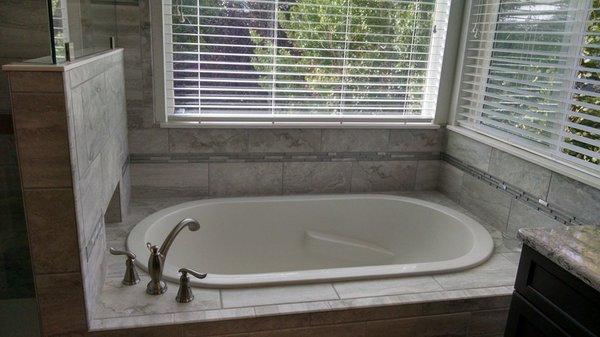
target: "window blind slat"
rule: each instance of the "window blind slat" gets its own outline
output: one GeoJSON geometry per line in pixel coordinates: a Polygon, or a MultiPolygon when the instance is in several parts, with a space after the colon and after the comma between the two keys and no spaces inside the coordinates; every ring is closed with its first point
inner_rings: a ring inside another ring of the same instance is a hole
{"type": "Polygon", "coordinates": [[[166,101],[168,116],[202,119],[205,115],[218,111],[234,121],[240,115],[228,112],[243,112],[244,118],[269,119],[282,114],[301,115],[314,110],[336,115],[336,119],[366,113],[374,121],[389,115],[422,115],[425,120],[431,120],[437,96],[449,6],[449,0],[373,0],[373,5],[366,6],[361,2],[350,0],[334,3],[306,0],[221,0],[163,0],[166,101]]]}
{"type": "Polygon", "coordinates": [[[600,2],[593,0],[558,0],[554,1],[534,0],[524,2],[501,0],[473,0],[470,18],[465,59],[463,65],[457,120],[459,124],[479,132],[492,134],[508,142],[526,146],[562,161],[574,163],[586,169],[600,170],[600,2]],[[547,144],[540,148],[537,144],[547,144]]]}

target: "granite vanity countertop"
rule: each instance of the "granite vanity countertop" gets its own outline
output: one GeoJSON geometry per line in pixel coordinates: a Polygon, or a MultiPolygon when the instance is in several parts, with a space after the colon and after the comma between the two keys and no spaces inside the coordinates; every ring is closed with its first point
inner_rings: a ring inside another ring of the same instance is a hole
{"type": "Polygon", "coordinates": [[[519,229],[518,236],[524,243],[534,249],[600,292],[600,227],[592,226],[564,226],[566,227],[549,229],[539,228],[535,229],[529,228],[519,229]]]}

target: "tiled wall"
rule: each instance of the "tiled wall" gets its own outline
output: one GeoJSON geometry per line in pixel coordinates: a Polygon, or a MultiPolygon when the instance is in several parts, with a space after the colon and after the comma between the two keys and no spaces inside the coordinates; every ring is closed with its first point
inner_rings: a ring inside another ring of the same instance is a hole
{"type": "Polygon", "coordinates": [[[106,243],[105,218],[112,197],[120,201],[112,206],[121,210],[120,215],[126,211],[128,190],[127,180],[121,177],[127,174],[129,154],[127,140],[124,82],[124,69],[122,51],[119,50],[91,63],[70,70],[64,73],[67,91],[70,146],[70,156],[72,161],[74,193],[77,213],[78,240],[83,269],[84,284],[88,317],[92,314],[95,299],[104,281],[104,259],[106,243]]]}
{"type": "Polygon", "coordinates": [[[321,337],[431,337],[435,336],[458,337],[497,337],[502,336],[508,312],[510,296],[483,296],[475,298],[393,305],[380,305],[356,309],[329,309],[319,312],[269,316],[248,319],[222,320],[192,324],[184,324],[115,331],[92,332],[86,336],[101,337],[122,336],[135,337],[158,336],[207,337],[298,337],[302,336],[321,337]]]}
{"type": "Polygon", "coordinates": [[[63,71],[46,72],[10,71],[11,95],[25,203],[25,211],[43,335],[51,336],[87,330],[86,317],[92,314],[93,301],[103,282],[105,246],[104,216],[112,198],[127,200],[128,191],[122,176],[127,174],[127,160],[126,117],[124,103],[122,50],[115,50],[93,61],[63,71]],[[112,196],[115,190],[122,193],[118,196],[112,196]]]}
{"type": "Polygon", "coordinates": [[[159,196],[225,196],[366,192],[434,189],[437,183],[441,130],[298,130],[294,129],[274,130],[256,130],[152,129],[148,132],[136,133],[129,138],[132,154],[132,182],[134,196],[154,197],[159,196]],[[155,139],[161,133],[163,152],[147,145],[146,139],[155,139]]]}
{"type": "MultiPolygon", "coordinates": [[[[0,301],[6,299],[25,298],[34,297],[33,278],[28,246],[25,219],[22,203],[22,197],[11,117],[8,78],[4,73],[0,72],[0,301]]],[[[47,9],[46,1],[40,0],[26,0],[22,1],[0,1],[0,65],[13,62],[50,55],[49,34],[47,23],[47,9]]],[[[0,302],[0,306],[9,302],[0,302]]]]}
{"type": "Polygon", "coordinates": [[[404,131],[400,130],[382,130],[253,129],[166,129],[157,127],[154,122],[153,103],[149,0],[140,0],[137,6],[117,5],[118,46],[125,48],[125,81],[126,85],[130,151],[134,160],[132,167],[132,183],[135,196],[229,196],[302,193],[333,193],[423,189],[434,189],[438,166],[437,157],[440,147],[439,130],[404,131]],[[384,160],[355,158],[342,161],[323,158],[327,153],[367,153],[372,159],[380,152],[394,153],[396,160],[384,160]],[[242,158],[248,154],[263,156],[259,162],[242,158]],[[197,155],[203,154],[213,157],[199,160],[197,155]],[[286,158],[270,160],[282,156],[286,158]]]}
{"type": "MultiPolygon", "coordinates": [[[[448,131],[444,152],[462,162],[488,174],[507,184],[517,187],[533,197],[547,201],[550,207],[576,218],[579,223],[600,225],[600,190],[594,188],[552,171],[476,141],[452,131],[448,131]]],[[[441,165],[439,184],[439,189],[467,209],[509,235],[514,236],[520,227],[550,227],[559,225],[552,215],[542,211],[528,203],[468,173],[445,160],[441,165]]]]}

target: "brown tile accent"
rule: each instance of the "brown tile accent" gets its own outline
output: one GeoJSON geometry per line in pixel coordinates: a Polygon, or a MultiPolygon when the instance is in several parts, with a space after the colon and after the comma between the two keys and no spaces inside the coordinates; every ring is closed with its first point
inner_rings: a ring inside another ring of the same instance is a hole
{"type": "Polygon", "coordinates": [[[502,335],[504,332],[508,315],[508,309],[504,309],[500,310],[480,311],[472,313],[469,330],[469,336],[487,336],[502,335]]]}
{"type": "Polygon", "coordinates": [[[31,188],[71,187],[72,182],[67,125],[66,109],[63,95],[49,94],[13,93],[12,97],[13,109],[13,117],[15,126],[23,188],[31,188]]]}
{"type": "Polygon", "coordinates": [[[356,322],[375,320],[394,319],[406,317],[412,317],[422,315],[422,305],[418,303],[416,304],[410,304],[389,306],[353,309],[332,311],[320,312],[311,314],[311,325],[337,324],[341,323],[356,322]]]}
{"type": "Polygon", "coordinates": [[[298,314],[296,315],[284,315],[247,319],[219,321],[210,322],[186,325],[182,327],[182,337],[194,337],[242,333],[269,330],[278,330],[309,326],[310,322],[310,314],[298,314]]]}
{"type": "Polygon", "coordinates": [[[79,272],[80,265],[73,193],[71,189],[47,189],[43,190],[25,190],[24,196],[32,262],[34,270],[37,274],[79,272]]]}
{"type": "Polygon", "coordinates": [[[251,333],[247,336],[252,337],[360,337],[365,336],[365,323],[354,323],[352,324],[345,324],[302,328],[271,331],[264,331],[251,333]]]}
{"type": "Polygon", "coordinates": [[[62,72],[27,72],[17,71],[15,72],[9,72],[10,84],[12,92],[28,92],[51,93],[61,93],[64,91],[63,78],[62,72]]]}
{"type": "Polygon", "coordinates": [[[156,327],[136,329],[118,330],[109,331],[93,332],[86,334],[87,337],[180,337],[180,326],[166,326],[164,327],[156,327]]]}
{"type": "Polygon", "coordinates": [[[511,299],[511,295],[507,295],[503,296],[497,296],[455,300],[441,301],[423,303],[423,315],[433,315],[453,313],[497,309],[508,309],[511,299]]]}
{"type": "Polygon", "coordinates": [[[463,337],[467,336],[469,317],[469,313],[458,314],[431,316],[420,317],[391,320],[366,322],[366,337],[413,337],[417,336],[422,337],[463,337]]]}
{"type": "Polygon", "coordinates": [[[80,333],[87,330],[83,291],[82,278],[80,273],[68,273],[64,274],[36,275],[36,286],[38,303],[40,314],[40,323],[43,336],[62,336],[72,333],[80,333]]]}

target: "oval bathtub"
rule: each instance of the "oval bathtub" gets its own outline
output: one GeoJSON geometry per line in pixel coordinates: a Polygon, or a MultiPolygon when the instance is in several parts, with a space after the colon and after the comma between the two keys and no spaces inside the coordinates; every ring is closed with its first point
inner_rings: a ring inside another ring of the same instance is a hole
{"type": "Polygon", "coordinates": [[[493,242],[488,231],[477,222],[461,213],[441,205],[412,198],[387,195],[330,195],[326,196],[294,196],[212,199],[194,201],[167,208],[151,215],[136,225],[128,235],[127,247],[137,255],[137,264],[145,270],[148,253],[146,242],[160,245],[170,230],[183,218],[195,218],[201,223],[201,229],[193,233],[184,228],[169,251],[165,263],[164,276],[167,280],[178,281],[178,269],[184,266],[209,275],[203,280],[192,279],[193,285],[219,288],[389,277],[457,271],[473,267],[488,259],[493,249],[493,242]]]}

